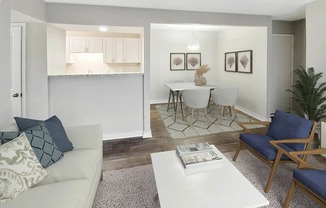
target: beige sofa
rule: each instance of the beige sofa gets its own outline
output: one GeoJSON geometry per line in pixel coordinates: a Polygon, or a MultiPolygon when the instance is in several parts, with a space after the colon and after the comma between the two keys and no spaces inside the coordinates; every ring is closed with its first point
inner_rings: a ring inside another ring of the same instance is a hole
{"type": "Polygon", "coordinates": [[[64,157],[60,160],[46,169],[49,173],[47,177],[41,182],[27,191],[23,193],[13,200],[7,202],[0,205],[0,208],[83,208],[88,208],[92,207],[95,196],[102,172],[102,161],[103,157],[102,138],[102,131],[100,125],[90,125],[86,126],[70,127],[65,129],[69,139],[74,144],[74,150],[64,153],[64,157]]]}

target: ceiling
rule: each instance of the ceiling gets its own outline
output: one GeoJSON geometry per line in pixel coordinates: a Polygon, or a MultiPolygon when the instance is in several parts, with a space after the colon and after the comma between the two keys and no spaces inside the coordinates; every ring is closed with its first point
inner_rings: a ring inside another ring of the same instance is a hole
{"type": "Polygon", "coordinates": [[[244,14],[265,15],[272,16],[272,19],[277,20],[293,21],[305,18],[305,4],[315,0],[203,0],[199,2],[198,0],[163,0],[165,1],[151,0],[44,0],[45,2],[52,3],[86,4],[87,5],[104,5],[108,6],[131,7],[141,8],[164,9],[177,10],[210,12],[227,13],[244,14]]]}

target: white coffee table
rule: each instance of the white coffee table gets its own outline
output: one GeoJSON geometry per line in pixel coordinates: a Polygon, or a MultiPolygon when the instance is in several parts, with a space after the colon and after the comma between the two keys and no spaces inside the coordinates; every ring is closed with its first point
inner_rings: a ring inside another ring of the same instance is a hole
{"type": "Polygon", "coordinates": [[[186,175],[182,164],[178,158],[175,151],[169,151],[156,153],[152,153],[151,156],[161,208],[238,208],[261,207],[269,204],[269,202],[236,168],[222,153],[213,146],[220,157],[222,157],[222,163],[219,168],[194,174],[186,175]]]}

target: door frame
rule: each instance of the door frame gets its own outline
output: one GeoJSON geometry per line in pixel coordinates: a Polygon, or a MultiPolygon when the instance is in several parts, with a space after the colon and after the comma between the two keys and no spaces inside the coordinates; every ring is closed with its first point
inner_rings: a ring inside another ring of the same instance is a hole
{"type": "MultiPolygon", "coordinates": [[[[22,30],[21,38],[22,36],[21,45],[21,58],[22,56],[21,65],[21,91],[22,95],[21,98],[21,102],[22,110],[21,108],[22,117],[26,117],[26,23],[11,23],[11,26],[17,27],[21,27],[22,28],[21,32],[22,30]]],[[[12,71],[12,67],[11,65],[11,69],[12,71]]]]}

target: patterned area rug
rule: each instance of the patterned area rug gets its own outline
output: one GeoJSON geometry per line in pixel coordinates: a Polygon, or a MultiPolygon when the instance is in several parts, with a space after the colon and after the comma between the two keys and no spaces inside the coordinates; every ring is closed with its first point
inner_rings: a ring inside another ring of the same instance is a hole
{"type": "MultiPolygon", "coordinates": [[[[94,203],[93,208],[160,208],[159,201],[155,199],[157,192],[152,165],[147,165],[120,170],[104,172],[104,179],[100,183],[94,203]]],[[[281,208],[286,196],[292,180],[292,170],[296,168],[295,164],[284,164],[280,165],[270,191],[266,194],[263,190],[270,172],[270,168],[268,167],[258,159],[246,151],[241,151],[236,162],[232,162],[246,178],[269,200],[270,205],[265,207],[276,208],[281,208]]],[[[320,207],[308,197],[299,191],[296,191],[291,202],[290,207],[294,208],[316,208],[320,207]]],[[[321,164],[313,157],[308,157],[308,161],[316,167],[325,169],[325,163],[321,164]]],[[[225,155],[230,161],[234,153],[226,153],[225,155]]]]}
{"type": "MultiPolygon", "coordinates": [[[[221,108],[216,106],[212,104],[207,108],[208,118],[208,123],[206,119],[204,110],[200,109],[194,116],[192,127],[190,126],[191,120],[191,108],[186,111],[186,118],[187,119],[183,120],[180,108],[178,109],[177,118],[174,122],[175,115],[175,111],[171,106],[167,112],[167,104],[162,104],[160,105],[156,105],[156,109],[157,109],[163,121],[165,126],[171,137],[175,139],[180,138],[185,138],[195,136],[213,134],[229,131],[238,131],[243,129],[236,123],[233,111],[231,117],[229,112],[225,113],[224,118],[221,113],[221,108]]],[[[247,116],[240,112],[237,112],[238,122],[246,122],[251,121],[251,118],[247,116]]],[[[251,128],[257,128],[262,126],[257,125],[255,126],[251,126],[251,128]]]]}

